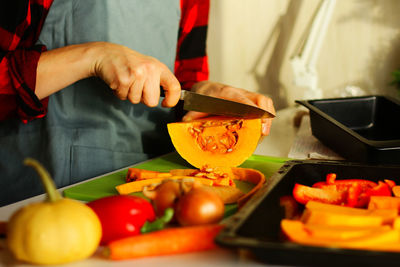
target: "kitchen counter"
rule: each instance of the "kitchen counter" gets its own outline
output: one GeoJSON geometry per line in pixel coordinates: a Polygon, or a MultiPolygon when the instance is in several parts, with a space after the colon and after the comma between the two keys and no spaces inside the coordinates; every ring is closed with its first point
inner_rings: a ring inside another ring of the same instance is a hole
{"type": "MultiPolygon", "coordinates": [[[[87,267],[116,266],[121,267],[134,265],[136,267],[147,266],[145,267],[158,266],[190,267],[205,266],[244,266],[248,267],[257,266],[265,266],[267,265],[256,260],[248,252],[243,250],[235,251],[222,248],[210,251],[177,255],[156,257],[121,261],[113,261],[104,259],[98,253],[86,260],[69,264],[62,266],[69,267],[87,267]]],[[[273,123],[270,134],[261,141],[254,154],[278,157],[287,157],[294,139],[298,128],[294,126],[293,120],[296,114],[297,108],[289,108],[278,111],[273,123]]],[[[8,220],[12,213],[22,206],[28,203],[41,201],[44,197],[43,194],[26,200],[14,203],[0,208],[0,220],[4,221],[8,220]]],[[[23,264],[18,262],[13,259],[5,249],[4,239],[0,239],[0,266],[9,266],[20,267],[33,265],[23,264]]],[[[60,189],[61,193],[65,188],[60,189]]]]}

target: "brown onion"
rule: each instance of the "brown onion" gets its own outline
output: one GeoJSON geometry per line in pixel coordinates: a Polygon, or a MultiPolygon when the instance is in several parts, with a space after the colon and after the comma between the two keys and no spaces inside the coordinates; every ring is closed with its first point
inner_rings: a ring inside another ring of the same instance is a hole
{"type": "Polygon", "coordinates": [[[165,209],[170,208],[168,207],[174,208],[177,201],[181,194],[180,186],[177,182],[173,181],[168,181],[164,182],[156,188],[156,193],[152,201],[155,211],[158,216],[162,216],[164,213],[165,209]]]}
{"type": "Polygon", "coordinates": [[[176,205],[175,210],[175,216],[179,224],[183,226],[217,223],[223,218],[224,214],[224,204],[222,200],[218,195],[213,192],[206,190],[201,187],[197,187],[199,188],[194,188],[187,193],[180,197],[176,205]]]}

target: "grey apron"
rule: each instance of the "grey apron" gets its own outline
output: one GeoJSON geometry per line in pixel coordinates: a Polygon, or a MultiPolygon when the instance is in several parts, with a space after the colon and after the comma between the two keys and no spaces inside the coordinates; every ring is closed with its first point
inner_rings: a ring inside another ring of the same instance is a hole
{"type": "MultiPolygon", "coordinates": [[[[117,98],[103,81],[97,78],[89,78],[78,82],[64,89],[50,97],[47,115],[42,119],[35,120],[25,125],[14,119],[0,123],[0,206],[44,192],[40,182],[33,170],[22,165],[23,158],[30,156],[37,159],[43,163],[52,175],[58,187],[65,186],[169,152],[173,150],[166,128],[166,124],[176,119],[172,110],[160,107],[150,108],[142,104],[133,105],[128,101],[122,101],[117,98]]],[[[155,57],[164,63],[172,70],[174,64],[180,15],[179,0],[55,0],[47,17],[38,42],[46,45],[49,50],[68,45],[94,41],[106,41],[124,45],[144,54],[155,57]]]]}

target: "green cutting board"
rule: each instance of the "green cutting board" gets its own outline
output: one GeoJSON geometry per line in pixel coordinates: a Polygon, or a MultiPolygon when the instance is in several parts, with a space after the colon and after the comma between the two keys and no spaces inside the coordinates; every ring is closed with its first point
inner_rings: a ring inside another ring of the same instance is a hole
{"type": "MultiPolygon", "coordinates": [[[[114,172],[103,175],[94,179],[77,184],[65,189],[63,192],[64,196],[70,198],[83,201],[91,201],[102,197],[119,194],[118,193],[115,188],[119,184],[125,183],[125,179],[127,174],[128,168],[135,166],[137,168],[166,172],[172,169],[194,168],[181,158],[177,152],[173,152],[147,161],[142,163],[136,164],[114,172]]],[[[256,155],[252,155],[249,159],[244,162],[240,167],[257,169],[263,173],[267,179],[281,167],[289,159],[256,155]]],[[[237,182],[237,187],[246,193],[252,188],[251,184],[244,182],[237,182]]],[[[236,205],[228,205],[226,209],[226,213],[234,212],[236,205]]],[[[138,195],[143,196],[141,193],[134,193],[131,195],[138,195]]]]}

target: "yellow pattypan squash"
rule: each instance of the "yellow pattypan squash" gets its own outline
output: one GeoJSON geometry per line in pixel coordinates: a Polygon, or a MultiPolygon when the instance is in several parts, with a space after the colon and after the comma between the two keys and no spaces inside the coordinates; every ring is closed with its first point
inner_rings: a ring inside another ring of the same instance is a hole
{"type": "Polygon", "coordinates": [[[36,160],[30,159],[26,159],[24,163],[33,167],[37,170],[47,191],[47,200],[43,202],[30,204],[21,208],[12,215],[7,225],[7,246],[12,253],[17,259],[31,263],[38,264],[61,264],[79,260],[86,258],[92,255],[98,247],[102,233],[101,224],[97,216],[92,209],[83,203],[70,199],[62,198],[60,194],[56,189],[53,181],[47,171],[36,160]]]}

